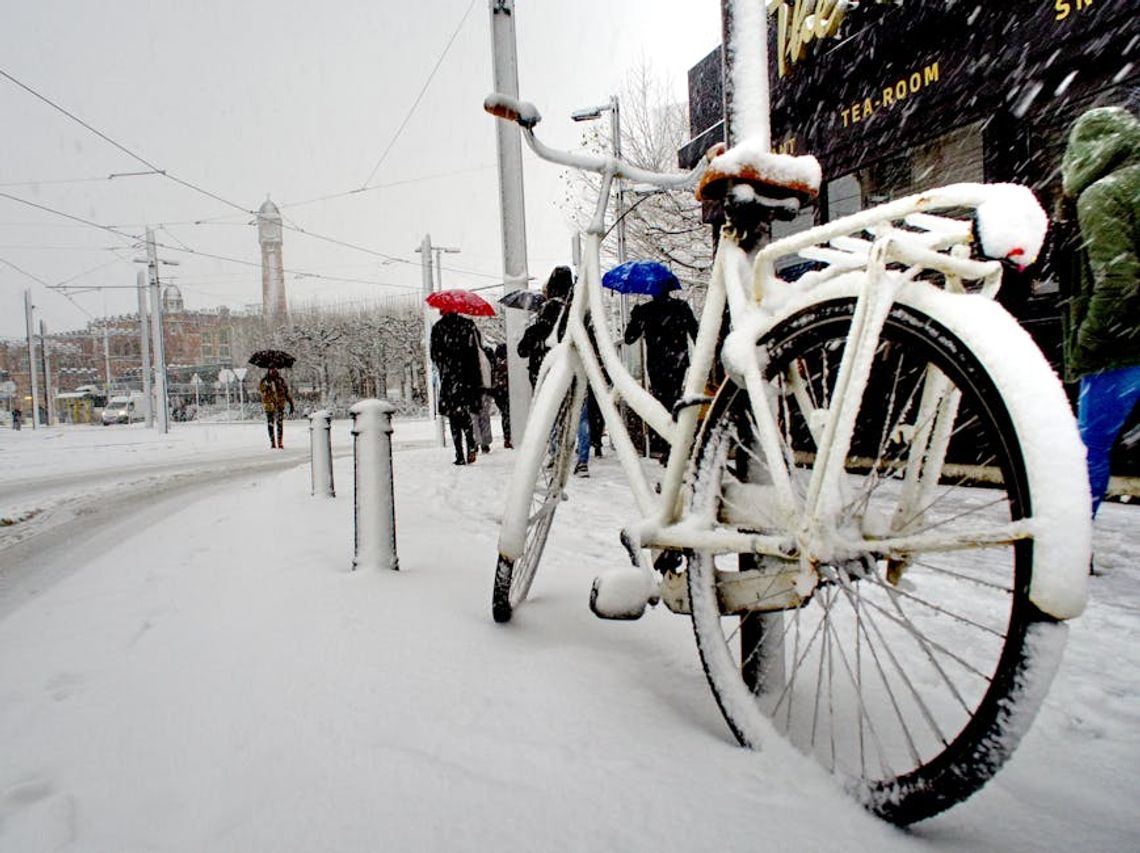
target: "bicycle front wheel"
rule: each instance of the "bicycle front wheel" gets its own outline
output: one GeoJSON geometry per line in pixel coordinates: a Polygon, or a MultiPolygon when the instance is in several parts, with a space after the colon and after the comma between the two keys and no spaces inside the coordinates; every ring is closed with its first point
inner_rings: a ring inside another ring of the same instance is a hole
{"type": "MultiPolygon", "coordinates": [[[[870,810],[903,825],[936,814],[976,792],[1006,760],[1035,713],[1058,663],[1066,631],[1029,600],[1035,545],[1027,538],[998,543],[985,534],[1030,514],[1031,498],[1022,447],[1002,393],[987,369],[951,329],[915,307],[895,305],[881,335],[839,487],[839,531],[866,544],[862,554],[811,558],[816,585],[803,602],[765,606],[763,582],[800,567],[789,560],[694,554],[688,567],[693,625],[706,675],[726,720],[741,744],[757,745],[773,728],[842,779],[870,810]],[[757,602],[726,615],[722,585],[742,577],[750,569],[757,602]],[[873,542],[887,536],[923,544],[882,557],[873,542]],[[933,531],[956,543],[956,551],[933,546],[933,531]],[[916,472],[928,478],[925,489],[910,481],[916,472]]],[[[782,438],[785,468],[801,498],[816,461],[816,438],[823,433],[856,302],[851,298],[810,306],[779,325],[759,343],[763,371],[782,438]]],[[[729,382],[714,404],[696,451],[691,500],[719,524],[740,530],[795,535],[805,529],[805,518],[778,518],[763,497],[769,477],[756,445],[757,432],[747,392],[729,382]]],[[[1068,417],[1068,412],[1042,411],[1039,417],[1068,417]]]]}
{"type": "MultiPolygon", "coordinates": [[[[525,441],[544,440],[544,445],[534,464],[526,465],[526,446],[520,449],[524,455],[515,474],[515,488],[525,488],[529,494],[522,547],[516,557],[499,552],[492,594],[492,612],[494,620],[501,623],[509,621],[514,611],[527,597],[546,543],[556,510],[563,499],[563,492],[569,472],[580,407],[580,396],[576,396],[577,379],[572,378],[559,403],[553,421],[548,430],[542,425],[534,425],[543,434],[532,439],[529,431],[525,441]]],[[[540,406],[541,394],[536,400],[536,409],[540,406]]],[[[549,375],[547,381],[555,381],[549,375]]]]}

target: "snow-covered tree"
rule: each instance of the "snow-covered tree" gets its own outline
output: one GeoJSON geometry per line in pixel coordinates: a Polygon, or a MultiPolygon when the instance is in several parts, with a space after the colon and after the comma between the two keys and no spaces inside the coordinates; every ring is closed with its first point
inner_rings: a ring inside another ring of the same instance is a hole
{"type": "MultiPolygon", "coordinates": [[[[704,283],[713,259],[708,226],[701,222],[701,205],[689,191],[647,193],[627,185],[625,191],[626,256],[628,260],[653,259],[667,264],[687,288],[704,283]]],[[[677,152],[688,140],[687,106],[673,99],[666,84],[644,57],[629,73],[618,95],[621,113],[622,158],[644,169],[662,172],[677,172],[677,152]]],[[[562,207],[576,229],[583,230],[592,215],[600,182],[598,177],[568,170],[563,176],[564,188],[562,207]]],[[[598,121],[585,126],[583,142],[587,148],[603,154],[611,151],[608,122],[598,121]]],[[[603,246],[603,268],[616,265],[616,228],[612,228],[603,246]]],[[[616,196],[611,198],[611,215],[608,224],[612,225],[616,196]]]]}

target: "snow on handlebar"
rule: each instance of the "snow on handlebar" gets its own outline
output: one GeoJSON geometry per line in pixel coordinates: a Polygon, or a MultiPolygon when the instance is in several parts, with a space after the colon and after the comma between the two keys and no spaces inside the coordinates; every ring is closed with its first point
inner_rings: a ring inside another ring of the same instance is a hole
{"type": "Polygon", "coordinates": [[[533,128],[542,119],[539,111],[533,104],[499,93],[493,93],[484,99],[484,110],[498,118],[516,122],[523,130],[523,136],[529,146],[541,159],[580,170],[604,174],[608,173],[614,177],[670,189],[677,189],[695,186],[706,165],[703,161],[690,173],[659,173],[642,169],[612,157],[602,157],[551,148],[538,140],[534,135],[533,128]]]}
{"type": "Polygon", "coordinates": [[[523,128],[531,129],[541,121],[541,116],[534,105],[499,93],[494,93],[486,97],[484,101],[484,110],[499,118],[516,122],[523,128]]]}

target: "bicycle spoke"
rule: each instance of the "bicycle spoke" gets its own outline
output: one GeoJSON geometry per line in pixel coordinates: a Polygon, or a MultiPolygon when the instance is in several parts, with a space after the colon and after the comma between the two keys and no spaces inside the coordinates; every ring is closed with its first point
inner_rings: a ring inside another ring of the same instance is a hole
{"type": "MultiPolygon", "coordinates": [[[[925,637],[925,642],[929,649],[935,651],[952,660],[960,666],[978,677],[988,682],[991,679],[989,675],[979,670],[967,660],[951,650],[944,645],[925,637]]],[[[867,601],[866,606],[877,611],[885,618],[914,636],[924,636],[905,615],[899,616],[894,614],[875,602],[867,601]]]]}
{"type": "MultiPolygon", "coordinates": [[[[882,648],[918,706],[920,711],[937,738],[945,744],[947,740],[929,708],[914,685],[906,670],[898,660],[893,646],[882,633],[874,619],[868,619],[879,638],[882,648]]],[[[870,652],[886,688],[894,698],[876,650],[876,646],[868,637],[870,652]]],[[[946,680],[953,693],[961,701],[960,695],[946,677],[944,671],[931,656],[931,661],[946,680]]],[[[899,717],[900,726],[907,730],[908,738],[913,743],[909,736],[909,731],[900,712],[899,717]]],[[[915,632],[915,639],[922,646],[922,634],[915,632]]],[[[845,584],[840,584],[840,588],[850,596],[850,592],[845,584]]],[[[897,711],[897,702],[893,701],[897,711]]]]}
{"type": "Polygon", "coordinates": [[[1007,586],[944,567],[922,560],[913,560],[911,565],[927,569],[937,573],[990,588],[1006,594],[1013,594],[1014,590],[1012,586],[1007,586]]]}

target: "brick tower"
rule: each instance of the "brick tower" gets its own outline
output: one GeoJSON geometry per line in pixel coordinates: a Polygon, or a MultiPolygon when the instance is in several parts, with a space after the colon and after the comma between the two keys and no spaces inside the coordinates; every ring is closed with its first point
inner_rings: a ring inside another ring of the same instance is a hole
{"type": "Polygon", "coordinates": [[[276,205],[267,197],[257,214],[258,236],[261,249],[262,265],[262,316],[267,326],[271,329],[280,328],[287,324],[288,318],[282,258],[282,218],[276,205]]]}

